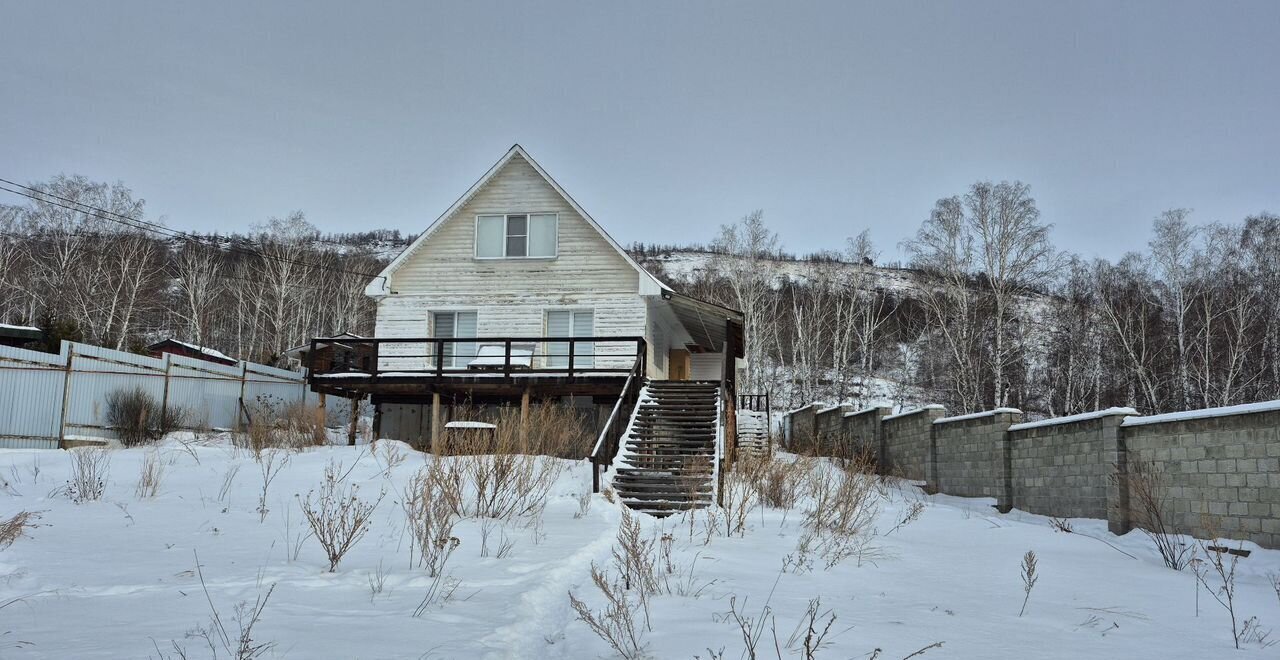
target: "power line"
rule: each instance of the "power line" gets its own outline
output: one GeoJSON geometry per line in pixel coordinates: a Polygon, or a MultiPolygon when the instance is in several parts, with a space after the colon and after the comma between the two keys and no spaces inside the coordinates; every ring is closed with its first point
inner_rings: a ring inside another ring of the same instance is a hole
{"type": "Polygon", "coordinates": [[[169,228],[162,225],[124,215],[8,180],[0,177],[0,182],[22,189],[17,190],[0,185],[0,189],[35,201],[49,204],[127,226],[134,229],[164,234],[171,238],[178,238],[197,243],[219,247],[232,251],[295,265],[370,278],[378,278],[386,276],[305,262],[236,245],[231,240],[220,246],[213,237],[206,237],[169,228]],[[84,208],[76,208],[52,200],[55,199],[84,208]]]}

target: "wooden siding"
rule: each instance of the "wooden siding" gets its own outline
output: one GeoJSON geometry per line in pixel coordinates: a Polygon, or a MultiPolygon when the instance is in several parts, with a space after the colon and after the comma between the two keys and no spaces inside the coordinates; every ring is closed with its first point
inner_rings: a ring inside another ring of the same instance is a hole
{"type": "MultiPolygon", "coordinates": [[[[594,336],[647,336],[648,315],[644,298],[638,294],[639,275],[613,247],[552,188],[523,157],[513,157],[490,181],[450,217],[407,260],[392,277],[391,294],[378,301],[376,331],[378,337],[430,337],[430,313],[437,311],[477,311],[477,337],[546,336],[545,312],[552,309],[591,309],[594,313],[594,336]],[[474,258],[475,218],[479,214],[555,212],[559,215],[556,259],[478,259],[474,258]]],[[[383,369],[427,369],[427,359],[387,357],[393,355],[420,355],[427,349],[425,344],[383,344],[378,365],[383,369]]],[[[601,342],[596,348],[596,367],[630,369],[634,353],[634,344],[601,342]]]]}
{"type": "Polygon", "coordinates": [[[524,293],[547,296],[593,293],[639,294],[639,275],[613,247],[556,192],[527,161],[517,155],[512,158],[489,182],[440,226],[392,276],[391,290],[400,295],[427,295],[466,294],[479,300],[486,296],[508,292],[517,287],[524,293]],[[559,215],[558,236],[558,257],[551,259],[474,259],[475,219],[477,215],[554,212],[559,215]]]}
{"type": "MultiPolygon", "coordinates": [[[[400,295],[386,297],[378,303],[376,337],[425,337],[430,335],[429,315],[433,311],[456,310],[475,310],[477,314],[477,336],[486,337],[516,336],[546,336],[545,311],[549,309],[592,309],[594,313],[594,336],[644,336],[646,324],[646,306],[639,294],[533,294],[508,292],[501,294],[491,294],[482,299],[462,294],[400,295]]],[[[388,355],[421,354],[427,346],[423,344],[384,344],[381,348],[380,368],[412,370],[427,368],[425,359],[393,359],[388,355]]],[[[596,346],[596,366],[602,368],[617,367],[625,371],[632,366],[635,344],[627,342],[610,343],[602,342],[596,346]]]]}

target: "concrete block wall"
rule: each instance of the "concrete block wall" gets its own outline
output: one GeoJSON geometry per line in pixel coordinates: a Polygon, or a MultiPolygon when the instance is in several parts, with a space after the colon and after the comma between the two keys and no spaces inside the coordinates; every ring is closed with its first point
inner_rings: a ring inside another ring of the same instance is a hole
{"type": "Polygon", "coordinates": [[[1010,478],[1010,455],[1007,430],[1010,425],[1021,421],[1022,412],[1014,409],[997,409],[988,412],[934,420],[930,457],[926,477],[928,487],[931,491],[969,497],[989,497],[997,499],[997,508],[1003,512],[1011,509],[1010,478]]]}
{"type": "Polygon", "coordinates": [[[843,405],[822,408],[815,411],[814,419],[815,433],[815,453],[822,456],[833,456],[840,455],[841,450],[845,445],[843,422],[843,415],[851,410],[851,406],[843,405]]]}
{"type": "MultiPolygon", "coordinates": [[[[884,408],[841,414],[842,437],[853,447],[878,447],[880,473],[925,482],[930,490],[962,496],[992,497],[1002,512],[1011,507],[1048,516],[1106,518],[1113,533],[1124,534],[1142,522],[1142,511],[1135,511],[1134,483],[1142,467],[1157,473],[1168,521],[1184,532],[1203,538],[1213,536],[1254,542],[1265,547],[1280,548],[1280,401],[1143,417],[1131,409],[1117,408],[1056,419],[1019,424],[1019,413],[1010,409],[946,419],[940,405],[889,415],[884,408]]],[[[813,407],[799,411],[800,428],[815,417],[813,407]]]]}
{"type": "Polygon", "coordinates": [[[933,422],[946,414],[942,406],[934,405],[882,418],[882,439],[880,467],[881,473],[913,480],[925,480],[927,467],[930,461],[933,427],[933,422]]]}
{"type": "Polygon", "coordinates": [[[813,404],[787,413],[790,431],[788,448],[794,452],[811,451],[816,445],[816,435],[815,412],[824,406],[820,404],[813,404]]]}
{"type": "Polygon", "coordinates": [[[1011,458],[1011,507],[1042,515],[1070,518],[1107,518],[1109,476],[1115,463],[1104,455],[1103,426],[1134,413],[1131,409],[1114,409],[1055,421],[1011,425],[1008,432],[1011,458]]]}
{"type": "Polygon", "coordinates": [[[843,437],[851,455],[871,456],[878,464],[881,460],[882,430],[881,418],[890,415],[892,409],[888,407],[875,407],[856,411],[844,413],[842,420],[843,437]]]}
{"type": "MultiPolygon", "coordinates": [[[[1137,463],[1153,466],[1158,473],[1173,523],[1181,529],[1202,538],[1218,534],[1225,538],[1249,540],[1266,547],[1280,547],[1280,405],[1273,409],[1182,419],[1175,415],[1127,418],[1120,429],[1131,476],[1137,463]]],[[[1113,531],[1120,531],[1141,522],[1141,514],[1134,511],[1128,520],[1120,520],[1113,531]]],[[[1129,499],[1133,501],[1133,482],[1128,483],[1129,499]]]]}

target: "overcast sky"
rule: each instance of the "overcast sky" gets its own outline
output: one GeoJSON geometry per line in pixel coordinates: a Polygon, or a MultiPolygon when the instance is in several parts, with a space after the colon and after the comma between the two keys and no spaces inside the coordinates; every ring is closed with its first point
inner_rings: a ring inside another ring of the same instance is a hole
{"type": "Polygon", "coordinates": [[[937,198],[962,193],[973,180],[1019,179],[1029,184],[1061,247],[1110,258],[1145,245],[1151,219],[1166,207],[1191,207],[1196,221],[1232,221],[1263,210],[1280,212],[1280,2],[749,3],[745,2],[412,3],[302,2],[205,3],[37,2],[3,0],[0,24],[0,177],[26,182],[70,172],[127,184],[148,202],[149,214],[182,229],[234,231],[299,208],[322,230],[423,229],[514,143],[519,142],[620,242],[710,241],[719,226],[759,207],[792,252],[839,248],[844,238],[868,228],[888,259],[927,216],[937,198]]]}

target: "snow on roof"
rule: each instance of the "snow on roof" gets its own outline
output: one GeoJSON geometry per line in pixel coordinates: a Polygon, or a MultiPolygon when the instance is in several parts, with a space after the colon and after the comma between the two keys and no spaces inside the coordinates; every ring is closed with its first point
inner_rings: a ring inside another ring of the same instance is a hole
{"type": "Polygon", "coordinates": [[[489,423],[470,421],[453,421],[445,424],[445,429],[496,429],[496,425],[489,423]]]}
{"type": "Polygon", "coordinates": [[[27,331],[41,332],[41,329],[36,327],[16,325],[0,323],[0,329],[8,330],[27,331]]]}
{"type": "Polygon", "coordinates": [[[1013,408],[1006,408],[1002,407],[991,410],[957,416],[941,418],[934,420],[934,424],[948,423],[992,416],[1003,413],[1011,413],[1022,414],[1021,410],[1013,408]]]}
{"type": "Polygon", "coordinates": [[[1182,421],[1196,419],[1218,417],[1261,412],[1280,411],[1280,400],[1271,401],[1222,407],[1202,409],[1146,416],[1130,417],[1122,422],[1123,427],[1182,421]]]}
{"type": "Polygon", "coordinates": [[[226,360],[235,362],[234,359],[214,349],[200,346],[186,342],[181,341],[174,339],[168,339],[169,342],[183,346],[214,358],[226,360]]]}
{"type": "Polygon", "coordinates": [[[931,404],[918,408],[910,409],[891,415],[883,417],[882,421],[908,416],[931,410],[945,410],[944,406],[940,404],[931,404]]]}
{"type": "Polygon", "coordinates": [[[1042,427],[1086,421],[1114,415],[1136,415],[1137,411],[1133,408],[1123,407],[1112,407],[1104,410],[1088,412],[1074,415],[1027,422],[1011,425],[1008,429],[1009,431],[1024,430],[1042,427]]]}

